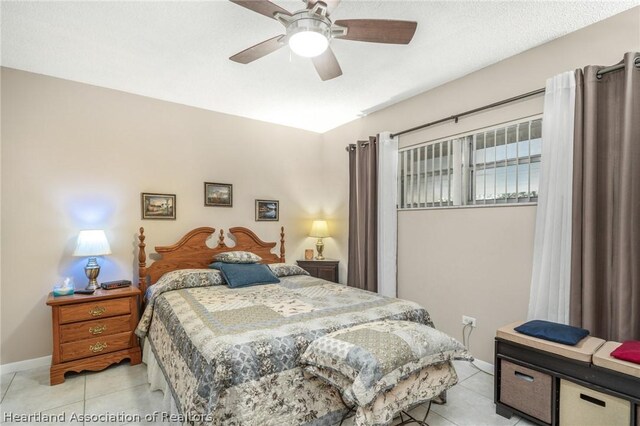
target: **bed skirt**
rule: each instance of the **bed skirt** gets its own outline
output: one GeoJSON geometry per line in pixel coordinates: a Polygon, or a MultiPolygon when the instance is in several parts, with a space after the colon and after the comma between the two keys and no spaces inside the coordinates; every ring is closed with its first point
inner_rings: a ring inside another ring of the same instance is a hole
{"type": "Polygon", "coordinates": [[[155,357],[147,338],[144,338],[142,361],[147,367],[147,380],[150,386],[151,391],[160,390],[163,394],[163,399],[162,406],[158,409],[163,413],[162,416],[166,416],[162,422],[164,424],[174,426],[179,426],[183,424],[179,419],[180,414],[168,384],[161,368],[155,357]]]}
{"type": "MultiPolygon", "coordinates": [[[[408,409],[419,403],[436,398],[457,382],[458,378],[452,364],[448,362],[425,368],[417,373],[416,381],[407,381],[409,385],[401,386],[387,392],[376,399],[370,408],[357,410],[355,424],[383,425],[392,423],[393,418],[399,411],[408,409]]],[[[157,407],[162,413],[160,418],[163,424],[179,426],[193,423],[180,420],[183,418],[174,399],[171,388],[148,340],[144,338],[143,351],[143,361],[147,366],[148,381],[151,391],[160,390],[163,394],[162,407],[157,407]]],[[[308,422],[300,422],[300,424],[319,426],[338,424],[343,415],[349,410],[341,403],[342,410],[335,411],[319,419],[312,419],[308,422]]],[[[290,423],[290,419],[278,418],[277,414],[273,412],[274,416],[270,420],[263,419],[255,424],[268,425],[280,425],[290,423]]],[[[230,424],[243,424],[242,418],[236,419],[227,418],[230,424]]],[[[204,424],[222,424],[221,418],[204,424]]],[[[318,385],[327,386],[326,384],[318,381],[318,385]]],[[[316,381],[316,378],[307,378],[306,381],[311,380],[316,381]]],[[[335,388],[329,387],[335,392],[335,388]]]]}

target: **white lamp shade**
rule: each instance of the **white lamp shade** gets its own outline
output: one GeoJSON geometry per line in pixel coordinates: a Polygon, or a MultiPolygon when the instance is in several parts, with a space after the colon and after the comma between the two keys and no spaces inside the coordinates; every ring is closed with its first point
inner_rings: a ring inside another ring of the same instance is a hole
{"type": "Polygon", "coordinates": [[[104,231],[102,230],[84,230],[79,233],[76,247],[73,256],[98,256],[111,254],[111,250],[104,231]]]}
{"type": "Polygon", "coordinates": [[[329,237],[329,233],[327,223],[325,220],[317,220],[313,222],[310,234],[308,234],[312,237],[318,238],[322,238],[329,237]]]}

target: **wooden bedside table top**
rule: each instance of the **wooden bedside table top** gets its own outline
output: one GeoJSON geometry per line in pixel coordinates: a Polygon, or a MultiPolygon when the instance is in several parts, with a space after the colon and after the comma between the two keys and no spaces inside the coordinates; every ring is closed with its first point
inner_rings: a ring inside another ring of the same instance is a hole
{"type": "Polygon", "coordinates": [[[122,288],[108,290],[98,289],[91,295],[81,294],[76,294],[65,296],[54,297],[52,292],[50,292],[46,304],[50,306],[64,305],[87,302],[101,300],[105,300],[124,297],[136,296],[141,294],[141,291],[136,287],[130,286],[122,288]]]}
{"type": "Polygon", "coordinates": [[[297,260],[297,262],[309,262],[328,263],[339,263],[339,260],[335,259],[332,259],[326,258],[322,260],[314,259],[309,260],[301,259],[297,260]]]}

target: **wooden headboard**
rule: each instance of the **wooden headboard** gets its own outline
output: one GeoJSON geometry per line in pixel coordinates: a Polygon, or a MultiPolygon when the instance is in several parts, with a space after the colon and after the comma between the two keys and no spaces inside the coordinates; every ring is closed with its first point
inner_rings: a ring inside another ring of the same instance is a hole
{"type": "Polygon", "coordinates": [[[216,230],[210,227],[202,227],[194,229],[187,233],[175,244],[168,246],[156,246],[155,251],[162,257],[154,261],[148,268],[146,263],[145,240],[144,230],[142,226],[138,235],[139,243],[138,264],[139,288],[144,293],[149,286],[155,284],[164,273],[175,270],[197,268],[207,268],[217,254],[230,251],[248,251],[262,257],[261,263],[285,263],[285,253],[284,227],[281,227],[280,238],[280,255],[273,254],[271,250],[278,244],[274,242],[264,242],[250,229],[242,227],[233,227],[228,230],[236,244],[232,247],[228,247],[224,241],[224,232],[221,228],[219,232],[217,247],[213,248],[208,247],[206,242],[216,230]]]}

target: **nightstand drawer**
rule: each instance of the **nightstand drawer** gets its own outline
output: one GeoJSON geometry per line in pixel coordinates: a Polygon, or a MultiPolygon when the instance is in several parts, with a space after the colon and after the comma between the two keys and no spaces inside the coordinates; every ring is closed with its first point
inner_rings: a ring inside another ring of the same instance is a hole
{"type": "Polygon", "coordinates": [[[339,261],[335,260],[298,260],[297,263],[300,267],[308,272],[311,276],[338,283],[339,282],[338,269],[339,261]]]}
{"type": "Polygon", "coordinates": [[[337,272],[335,267],[331,266],[327,267],[318,267],[316,272],[315,273],[317,277],[328,281],[337,282],[337,272]]]}
{"type": "Polygon", "coordinates": [[[60,342],[65,343],[82,340],[125,332],[131,331],[131,315],[125,315],[114,317],[83,322],[68,324],[60,326],[60,342]]]}
{"type": "Polygon", "coordinates": [[[127,332],[118,334],[90,339],[76,342],[61,344],[61,360],[64,362],[116,351],[129,348],[133,345],[133,340],[135,337],[132,332],[127,332]]]}
{"type": "Polygon", "coordinates": [[[130,298],[115,299],[75,304],[71,305],[61,306],[59,313],[59,323],[62,324],[114,316],[128,314],[130,313],[130,298]]]}

